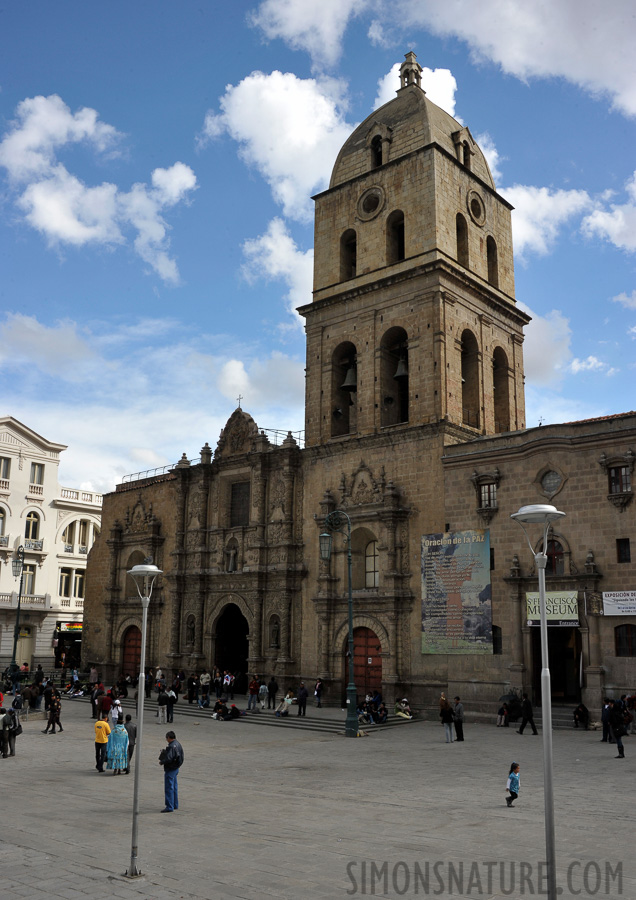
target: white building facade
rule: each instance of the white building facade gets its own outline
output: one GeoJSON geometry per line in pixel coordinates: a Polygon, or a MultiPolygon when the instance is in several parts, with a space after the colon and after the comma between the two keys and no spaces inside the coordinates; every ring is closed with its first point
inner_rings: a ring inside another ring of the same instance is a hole
{"type": "Polygon", "coordinates": [[[47,672],[65,662],[70,666],[80,659],[86,565],[89,551],[100,529],[102,495],[89,491],[61,487],[57,481],[60,456],[67,446],[49,441],[12,417],[0,417],[0,665],[2,669],[11,662],[17,618],[20,580],[13,576],[12,563],[19,547],[25,548],[16,661],[20,666],[26,661],[32,669],[40,662],[47,672]]]}

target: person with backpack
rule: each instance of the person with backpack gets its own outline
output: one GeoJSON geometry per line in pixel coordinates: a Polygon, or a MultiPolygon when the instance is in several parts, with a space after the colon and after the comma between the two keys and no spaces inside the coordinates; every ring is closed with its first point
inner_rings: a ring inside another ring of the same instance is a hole
{"type": "Polygon", "coordinates": [[[22,733],[22,727],[16,714],[14,709],[6,710],[0,706],[0,752],[3,758],[10,756],[15,756],[15,745],[16,737],[22,733]]]}

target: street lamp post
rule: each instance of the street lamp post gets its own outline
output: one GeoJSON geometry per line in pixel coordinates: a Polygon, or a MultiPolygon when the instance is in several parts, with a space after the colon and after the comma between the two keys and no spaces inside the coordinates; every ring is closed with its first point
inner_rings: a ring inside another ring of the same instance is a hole
{"type": "Polygon", "coordinates": [[[130,865],[125,874],[129,877],[136,877],[142,874],[138,867],[138,827],[139,805],[139,790],[143,728],[144,701],[145,695],[145,661],[148,606],[156,577],[163,572],[147,560],[143,564],[134,566],[128,573],[134,580],[142,605],[142,634],[139,678],[137,685],[138,702],[137,719],[137,732],[134,774],[133,805],[132,837],[130,865]]]}
{"type": "Polygon", "coordinates": [[[545,831],[547,874],[547,895],[550,900],[557,900],[555,838],[553,780],[552,718],[551,711],[551,685],[549,665],[545,575],[547,560],[546,550],[549,530],[552,523],[564,517],[565,513],[548,504],[536,504],[522,507],[510,517],[521,525],[534,559],[538,578],[540,609],[540,629],[542,668],[541,673],[542,728],[543,734],[545,831]],[[535,552],[525,526],[534,524],[543,526],[543,539],[540,552],[535,552]]]}
{"type": "Polygon", "coordinates": [[[14,634],[12,656],[10,667],[10,672],[12,679],[19,668],[16,661],[17,644],[19,637],[21,608],[21,604],[23,585],[23,578],[24,560],[25,552],[24,548],[21,544],[16,550],[16,554],[12,559],[12,572],[15,579],[20,578],[19,585],[16,621],[14,629],[14,634]]]}
{"type": "Polygon", "coordinates": [[[326,531],[319,535],[320,554],[321,558],[328,561],[331,556],[332,533],[339,533],[345,535],[347,551],[348,593],[348,637],[349,659],[349,682],[346,689],[347,701],[347,707],[345,733],[347,737],[357,737],[358,733],[357,702],[357,693],[354,678],[353,606],[352,591],[351,521],[348,515],[339,509],[327,514],[324,523],[326,531]]]}

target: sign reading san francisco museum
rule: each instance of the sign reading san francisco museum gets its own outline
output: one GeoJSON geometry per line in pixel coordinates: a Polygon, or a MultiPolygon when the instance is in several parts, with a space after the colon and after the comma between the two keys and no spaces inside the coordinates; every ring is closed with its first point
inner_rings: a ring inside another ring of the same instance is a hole
{"type": "Polygon", "coordinates": [[[476,530],[460,532],[424,535],[421,540],[422,615],[422,654],[473,654],[492,653],[492,617],[489,530],[476,530]]]}
{"type": "MultiPolygon", "coordinates": [[[[577,591],[565,591],[561,592],[546,592],[546,617],[548,626],[575,627],[579,625],[577,591]]],[[[538,592],[527,592],[526,596],[527,606],[527,624],[533,626],[540,626],[540,601],[538,592]]]]}
{"type": "Polygon", "coordinates": [[[618,591],[614,592],[602,592],[604,616],[615,616],[636,615],[636,591],[618,591]]]}

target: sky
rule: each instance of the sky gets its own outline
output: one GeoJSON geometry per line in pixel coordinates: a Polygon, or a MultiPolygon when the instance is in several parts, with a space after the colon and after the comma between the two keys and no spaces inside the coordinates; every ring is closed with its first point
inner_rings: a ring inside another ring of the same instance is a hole
{"type": "Polygon", "coordinates": [[[337,152],[353,129],[400,86],[396,70],[410,49],[417,54],[427,95],[469,128],[488,158],[499,192],[512,203],[517,301],[533,317],[524,342],[527,426],[605,416],[636,408],[636,11],[631,0],[618,0],[601,8],[588,0],[446,0],[256,0],[233,4],[212,0],[141,0],[105,3],[0,0],[0,377],[4,415],[11,415],[51,441],[65,443],[58,475],[63,486],[109,491],[124,475],[197,457],[206,440],[214,448],[224,424],[239,403],[263,429],[301,431],[304,417],[304,329],[295,308],[311,301],[313,250],[313,194],[326,188],[337,152]]]}

